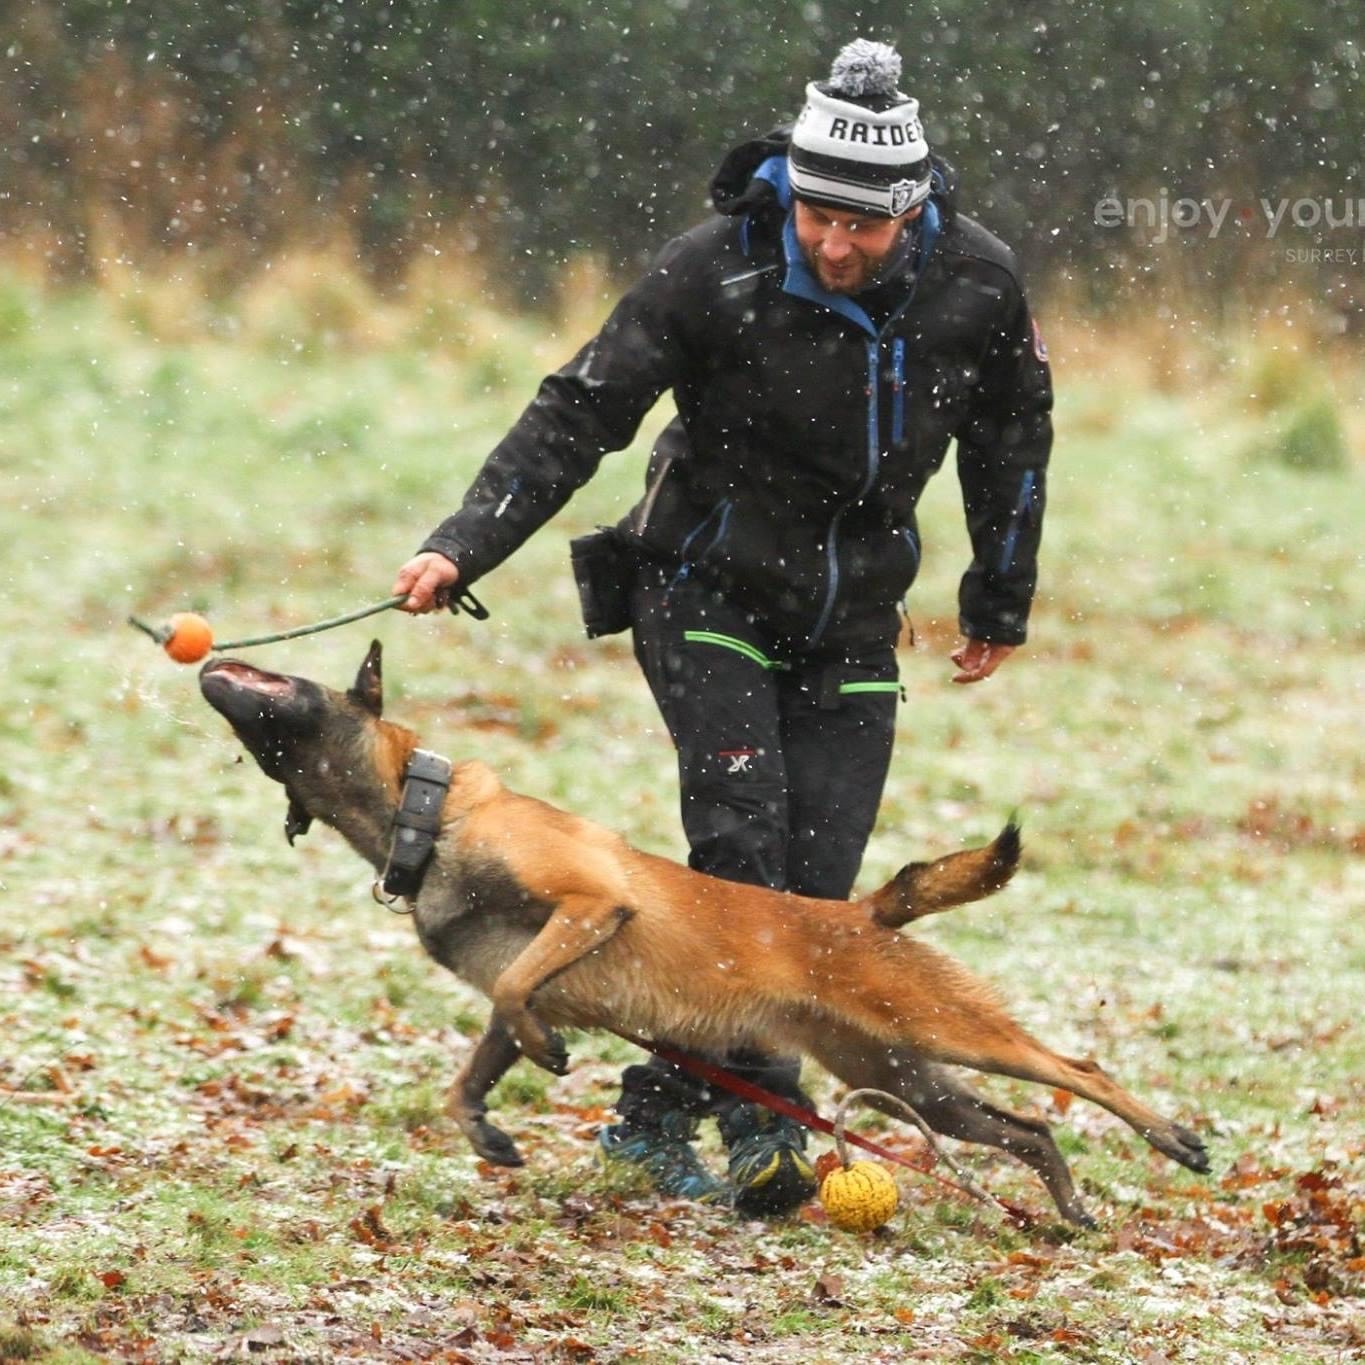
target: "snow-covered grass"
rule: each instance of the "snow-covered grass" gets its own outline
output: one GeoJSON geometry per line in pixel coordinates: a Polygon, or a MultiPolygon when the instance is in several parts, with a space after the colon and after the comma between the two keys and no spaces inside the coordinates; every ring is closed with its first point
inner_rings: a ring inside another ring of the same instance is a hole
{"type": "MultiPolygon", "coordinates": [[[[174,334],[109,301],[33,293],[0,285],[0,527],[7,548],[0,616],[0,1038],[0,1358],[277,1359],[847,1360],[1320,1360],[1360,1348],[1363,1062],[1357,1018],[1365,989],[1365,747],[1361,745],[1365,494],[1358,414],[1342,409],[1351,460],[1335,473],[1298,469],[1263,453],[1265,359],[1226,342],[1184,343],[1191,368],[1163,366],[1135,340],[1053,337],[1062,403],[1034,641],[989,685],[949,686],[954,586],[966,553],[951,474],[931,487],[898,756],[862,881],[990,834],[1016,806],[1026,826],[1026,867],[1009,891],[922,930],[998,982],[1023,1019],[1059,1050],[1095,1055],[1128,1086],[1202,1130],[1217,1163],[1208,1180],[1176,1171],[1100,1110],[1003,1081],[982,1088],[1051,1118],[1103,1230],[1013,1229],[924,1181],[902,1180],[905,1210],[883,1234],[854,1238],[811,1218],[766,1227],[658,1199],[591,1161],[626,1045],[583,1036],[563,1081],[520,1066],[499,1087],[499,1111],[530,1159],[518,1174],[483,1171],[441,1114],[442,1091],[486,1007],[422,956],[407,924],[372,903],[365,870],[327,830],[285,846],[282,801],[199,699],[194,677],[124,625],[125,615],[206,609],[221,636],[281,629],[376,600],[532,390],[539,366],[573,348],[522,321],[483,320],[461,347],[421,348],[289,320],[174,334]]],[[[603,820],[654,852],[680,852],[672,753],[624,643],[581,640],[565,540],[628,507],[642,474],[640,450],[615,458],[561,518],[480,587],[493,620],[386,618],[256,652],[260,664],[344,683],[374,633],[385,639],[389,708],[444,753],[485,757],[516,787],[603,820]]],[[[1046,1215],[1043,1191],[1016,1162],[960,1148],[980,1181],[1046,1215]]]]}

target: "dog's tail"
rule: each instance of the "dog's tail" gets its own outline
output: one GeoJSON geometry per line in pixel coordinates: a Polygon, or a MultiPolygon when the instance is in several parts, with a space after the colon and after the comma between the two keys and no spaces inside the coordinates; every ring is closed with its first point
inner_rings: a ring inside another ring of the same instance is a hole
{"type": "Polygon", "coordinates": [[[903,868],[884,886],[861,901],[875,923],[894,928],[916,919],[984,898],[998,890],[1008,882],[1018,866],[1021,850],[1020,828],[1012,817],[996,839],[987,846],[948,855],[928,863],[911,863],[903,868]]]}

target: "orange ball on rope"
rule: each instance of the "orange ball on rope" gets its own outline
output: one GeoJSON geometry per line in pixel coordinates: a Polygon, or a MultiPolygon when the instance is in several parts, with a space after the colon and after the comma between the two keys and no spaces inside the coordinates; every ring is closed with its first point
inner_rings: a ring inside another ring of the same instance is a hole
{"type": "Polygon", "coordinates": [[[167,654],[176,662],[189,664],[200,661],[212,651],[214,642],[211,627],[203,617],[194,612],[180,612],[172,615],[166,625],[168,633],[161,643],[167,654]]]}
{"type": "Polygon", "coordinates": [[[215,647],[212,630],[204,616],[191,612],[174,613],[163,625],[154,627],[132,615],[128,619],[129,623],[146,634],[164,649],[168,656],[179,663],[195,663],[206,657],[215,647]]]}

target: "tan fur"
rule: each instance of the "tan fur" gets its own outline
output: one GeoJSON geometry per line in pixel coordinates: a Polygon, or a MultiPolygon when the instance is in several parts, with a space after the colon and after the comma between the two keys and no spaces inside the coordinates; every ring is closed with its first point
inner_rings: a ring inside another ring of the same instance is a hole
{"type": "Polygon", "coordinates": [[[383,723],[366,730],[372,746],[370,760],[378,777],[396,805],[400,798],[404,771],[414,749],[418,747],[417,735],[405,727],[383,723]]]}
{"type": "MultiPolygon", "coordinates": [[[[519,1162],[509,1138],[484,1120],[486,1091],[520,1054],[557,1073],[568,1065],[554,1026],[600,1027],[719,1055],[741,1046],[810,1055],[852,1087],[874,1086],[901,1095],[943,1132],[1006,1147],[1038,1170],[1065,1216],[1088,1221],[1045,1125],[992,1107],[941,1072],[943,1062],[1029,1080],[1092,1099],[1121,1117],[1161,1151],[1193,1169],[1207,1169],[1200,1139],[1145,1107],[1089,1061],[1059,1057],[1009,1018],[991,988],[945,953],[887,926],[985,895],[1008,879],[1018,858],[1018,831],[1010,825],[993,845],[906,868],[864,902],[822,901],[711,878],[637,849],[595,823],[506,789],[487,766],[474,760],[455,767],[433,858],[413,907],[418,936],[431,955],[490,997],[496,1015],[453,1087],[451,1110],[477,1149],[490,1160],[519,1162]]],[[[402,774],[416,736],[379,718],[377,645],[350,694],[324,692],[348,745],[365,734],[370,765],[328,756],[328,734],[299,736],[286,780],[292,805],[333,824],[377,867],[382,867],[402,774]]],[[[246,739],[263,700],[232,716],[229,703],[210,695],[246,739]]],[[[217,666],[221,683],[250,684],[250,670],[230,662],[217,666]]],[[[205,683],[206,695],[231,689],[205,683]]]]}
{"type": "Polygon", "coordinates": [[[946,856],[931,863],[913,863],[906,866],[886,885],[863,902],[877,923],[894,928],[916,919],[983,898],[1001,889],[1010,879],[1017,866],[1019,854],[1019,830],[1012,820],[991,845],[946,856]]]}
{"type": "MultiPolygon", "coordinates": [[[[536,920],[492,926],[470,950],[471,981],[490,995],[500,1020],[522,1054],[559,1073],[567,1060],[551,1026],[604,1027],[715,1054],[743,1046],[810,1055],[852,1086],[868,1085],[879,1056],[901,1050],[916,1060],[956,1064],[1065,1089],[1109,1108],[1165,1153],[1196,1167],[1203,1157],[1196,1140],[1118,1087],[1093,1061],[1064,1058],[1050,1051],[1008,1017],[993,989],[945,953],[877,924],[873,912],[893,894],[887,887],[862,902],[822,901],[719,880],[632,848],[615,833],[504,788],[484,765],[460,767],[446,809],[453,849],[498,861],[520,885],[555,908],[536,920]]],[[[938,910],[982,894],[996,867],[991,845],[918,868],[919,904],[938,910]]],[[[415,906],[419,922],[444,915],[445,894],[437,889],[431,912],[425,887],[415,906]]],[[[461,961],[446,964],[466,976],[461,961]]]]}

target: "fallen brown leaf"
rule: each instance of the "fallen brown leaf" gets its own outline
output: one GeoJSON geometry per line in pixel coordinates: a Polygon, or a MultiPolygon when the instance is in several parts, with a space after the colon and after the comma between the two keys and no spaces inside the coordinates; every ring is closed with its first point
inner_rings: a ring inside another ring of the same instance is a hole
{"type": "Polygon", "coordinates": [[[826,1274],[815,1281],[815,1295],[816,1301],[829,1306],[843,1306],[844,1285],[841,1277],[833,1274],[826,1274]]]}
{"type": "Polygon", "coordinates": [[[276,1326],[267,1324],[251,1329],[242,1336],[239,1343],[248,1351],[259,1351],[282,1345],[285,1339],[283,1331],[276,1326]]]}

